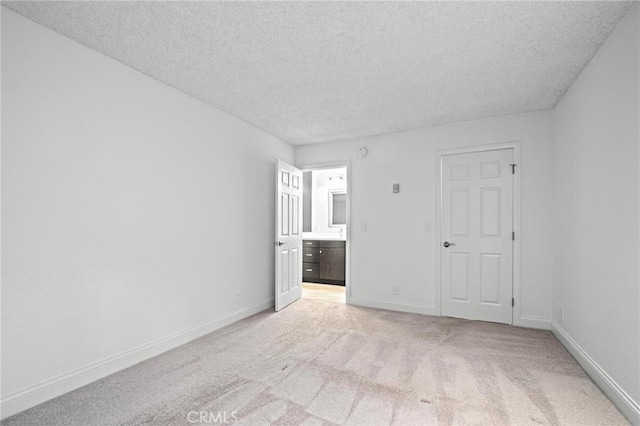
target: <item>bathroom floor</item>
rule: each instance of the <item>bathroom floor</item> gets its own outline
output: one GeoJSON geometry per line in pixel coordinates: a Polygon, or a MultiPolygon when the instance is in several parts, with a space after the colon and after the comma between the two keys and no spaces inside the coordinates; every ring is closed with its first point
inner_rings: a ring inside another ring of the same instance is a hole
{"type": "Polygon", "coordinates": [[[344,286],[309,283],[302,283],[302,298],[319,299],[339,303],[345,303],[345,288],[344,286]]]}

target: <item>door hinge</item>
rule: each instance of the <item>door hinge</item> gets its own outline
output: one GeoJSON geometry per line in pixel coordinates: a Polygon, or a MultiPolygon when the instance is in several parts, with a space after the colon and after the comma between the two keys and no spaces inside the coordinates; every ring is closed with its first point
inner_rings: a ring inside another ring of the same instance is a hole
{"type": "Polygon", "coordinates": [[[514,307],[515,303],[515,301],[513,297],[512,299],[512,307],[514,307]]]}
{"type": "Polygon", "coordinates": [[[518,164],[510,164],[510,165],[512,169],[512,174],[515,174],[515,169],[517,165],[518,164]]]}
{"type": "Polygon", "coordinates": [[[513,231],[512,234],[512,241],[515,241],[515,231],[513,231]]]}

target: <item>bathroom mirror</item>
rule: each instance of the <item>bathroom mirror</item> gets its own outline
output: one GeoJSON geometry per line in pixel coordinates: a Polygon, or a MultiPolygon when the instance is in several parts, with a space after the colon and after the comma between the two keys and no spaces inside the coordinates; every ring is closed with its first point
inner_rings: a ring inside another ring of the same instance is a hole
{"type": "Polygon", "coordinates": [[[329,226],[335,226],[346,225],[346,191],[329,191],[329,226]]]}

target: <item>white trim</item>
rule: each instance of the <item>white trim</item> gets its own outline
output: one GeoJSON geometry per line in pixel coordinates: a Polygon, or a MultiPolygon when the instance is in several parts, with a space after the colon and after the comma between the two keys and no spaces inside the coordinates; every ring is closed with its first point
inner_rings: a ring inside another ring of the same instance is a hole
{"type": "Polygon", "coordinates": [[[347,208],[346,217],[347,221],[346,225],[345,242],[345,250],[346,254],[345,265],[345,304],[352,304],[351,297],[351,234],[352,230],[351,221],[351,201],[352,197],[351,162],[350,160],[344,160],[342,161],[328,162],[309,164],[300,166],[296,164],[295,166],[304,172],[304,171],[308,171],[346,167],[347,191],[346,190],[347,199],[347,208]]]}
{"type": "Polygon", "coordinates": [[[551,321],[549,318],[545,318],[529,316],[520,316],[517,322],[517,326],[521,327],[546,330],[551,330],[551,321]]]}
{"type": "Polygon", "coordinates": [[[71,391],[160,354],[202,336],[267,309],[273,309],[275,299],[269,299],[245,307],[237,311],[219,316],[204,323],[153,341],[109,357],[62,375],[44,381],[2,397],[0,404],[0,409],[3,419],[14,414],[71,391]]]}
{"type": "Polygon", "coordinates": [[[437,316],[440,315],[436,306],[427,305],[401,301],[391,301],[379,299],[361,298],[352,297],[349,304],[365,307],[388,310],[401,312],[423,314],[428,315],[437,316]]]}
{"type": "Polygon", "coordinates": [[[586,372],[605,394],[627,418],[634,425],[640,425],[640,405],[629,396],[617,383],[560,325],[551,319],[551,331],[557,338],[573,356],[586,372]]]}
{"type": "Polygon", "coordinates": [[[521,302],[520,298],[521,292],[520,267],[521,239],[521,176],[522,172],[521,161],[521,141],[512,141],[503,143],[437,150],[435,154],[436,166],[436,216],[435,225],[436,229],[435,272],[435,298],[438,315],[441,315],[441,278],[440,273],[441,261],[440,254],[441,232],[441,209],[442,191],[441,172],[442,156],[448,155],[509,149],[513,149],[513,157],[516,168],[513,184],[513,229],[516,235],[513,245],[513,271],[512,296],[515,300],[515,305],[512,311],[512,325],[530,327],[530,323],[521,317],[521,302]]]}

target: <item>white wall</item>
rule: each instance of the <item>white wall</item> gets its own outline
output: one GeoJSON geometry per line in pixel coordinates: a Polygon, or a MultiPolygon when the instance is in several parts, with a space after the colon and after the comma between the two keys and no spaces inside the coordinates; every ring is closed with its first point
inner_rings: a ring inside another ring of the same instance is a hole
{"type": "Polygon", "coordinates": [[[4,416],[120,368],[248,314],[269,307],[273,301],[274,171],[276,158],[293,161],[292,146],[5,9],[2,14],[2,256],[2,383],[4,416]],[[240,304],[234,301],[237,290],[241,293],[240,304]]]}
{"type": "Polygon", "coordinates": [[[296,165],[302,165],[351,160],[351,176],[349,184],[351,195],[351,302],[399,310],[437,314],[439,305],[436,299],[435,227],[436,191],[436,150],[449,148],[517,141],[522,143],[522,159],[519,170],[522,178],[522,234],[521,297],[516,302],[520,315],[515,321],[521,325],[548,328],[551,315],[552,269],[552,234],[553,162],[551,112],[538,112],[420,129],[374,137],[296,147],[296,165]],[[367,146],[370,154],[363,159],[356,155],[359,146],[367,146]],[[391,284],[400,284],[400,296],[392,296],[391,284]],[[392,194],[393,183],[400,183],[400,194],[392,194]],[[427,220],[432,224],[432,231],[424,231],[427,220]],[[361,230],[361,222],[367,222],[367,232],[361,230]]]}
{"type": "Polygon", "coordinates": [[[557,107],[555,113],[556,144],[555,195],[556,216],[555,225],[556,238],[553,307],[554,326],[567,335],[638,404],[640,400],[640,279],[638,267],[640,202],[639,191],[640,92],[639,83],[639,11],[637,3],[592,60],[557,107]],[[565,320],[560,314],[564,306],[565,320]]]}
{"type": "Polygon", "coordinates": [[[332,169],[312,170],[312,234],[316,236],[326,236],[335,237],[341,235],[340,231],[342,228],[342,235],[346,235],[346,225],[339,225],[329,226],[329,197],[330,191],[347,191],[347,179],[346,169],[342,168],[338,169],[332,169]],[[344,179],[330,179],[340,175],[344,176],[344,179]]]}

